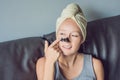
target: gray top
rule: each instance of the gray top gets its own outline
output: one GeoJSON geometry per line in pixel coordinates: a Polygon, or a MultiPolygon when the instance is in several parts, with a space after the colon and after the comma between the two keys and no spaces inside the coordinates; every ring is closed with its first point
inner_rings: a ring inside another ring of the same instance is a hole
{"type": "MultiPolygon", "coordinates": [[[[71,80],[96,80],[95,74],[93,68],[92,60],[92,56],[90,55],[84,54],[84,63],[82,71],[79,75],[79,76],[71,80]]],[[[55,80],[66,80],[64,76],[62,75],[60,71],[58,62],[56,62],[55,67],[55,80]]]]}

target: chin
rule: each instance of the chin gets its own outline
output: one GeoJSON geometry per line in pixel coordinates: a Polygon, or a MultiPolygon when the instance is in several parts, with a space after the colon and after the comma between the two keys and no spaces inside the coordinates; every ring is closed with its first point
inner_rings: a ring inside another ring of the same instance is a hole
{"type": "Polygon", "coordinates": [[[70,56],[75,54],[75,52],[69,51],[63,51],[62,55],[65,56],[70,56]]]}

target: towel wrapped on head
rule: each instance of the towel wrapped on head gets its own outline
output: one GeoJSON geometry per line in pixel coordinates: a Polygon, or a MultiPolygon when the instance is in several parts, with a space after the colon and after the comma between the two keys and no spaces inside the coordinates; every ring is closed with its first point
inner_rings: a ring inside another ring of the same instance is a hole
{"type": "Polygon", "coordinates": [[[60,16],[61,17],[58,17],[56,24],[56,32],[57,32],[62,22],[68,18],[70,18],[74,20],[76,22],[80,29],[82,34],[83,40],[82,42],[84,42],[86,37],[86,33],[87,21],[81,9],[78,4],[74,3],[69,4],[64,10],[63,8],[63,10],[60,16]]]}

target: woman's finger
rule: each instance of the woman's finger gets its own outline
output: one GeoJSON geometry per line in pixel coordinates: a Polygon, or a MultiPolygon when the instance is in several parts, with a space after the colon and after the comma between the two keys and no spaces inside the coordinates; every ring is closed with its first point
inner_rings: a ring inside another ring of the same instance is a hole
{"type": "Polygon", "coordinates": [[[48,41],[45,40],[45,44],[44,51],[45,53],[48,48],[48,41]]]}
{"type": "Polygon", "coordinates": [[[53,47],[61,40],[58,39],[54,41],[49,47],[53,47]]]}

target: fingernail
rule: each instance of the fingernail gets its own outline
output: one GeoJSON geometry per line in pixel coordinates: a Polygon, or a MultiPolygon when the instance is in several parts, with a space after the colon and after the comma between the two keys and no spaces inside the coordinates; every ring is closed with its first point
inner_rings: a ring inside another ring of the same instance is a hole
{"type": "Polygon", "coordinates": [[[45,42],[46,43],[47,43],[46,39],[45,42]]]}

